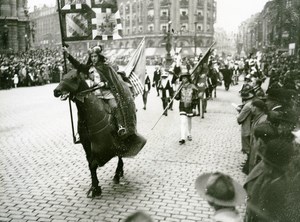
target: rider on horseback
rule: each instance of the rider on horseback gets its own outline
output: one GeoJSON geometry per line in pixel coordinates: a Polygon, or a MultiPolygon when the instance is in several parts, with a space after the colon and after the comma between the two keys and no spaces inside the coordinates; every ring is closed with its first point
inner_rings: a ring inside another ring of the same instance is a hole
{"type": "Polygon", "coordinates": [[[118,135],[122,138],[127,138],[128,136],[136,133],[136,125],[135,106],[130,90],[126,84],[110,65],[106,62],[106,58],[101,54],[102,50],[101,46],[96,46],[88,51],[89,57],[87,64],[82,64],[70,55],[66,47],[63,48],[64,51],[71,64],[79,71],[89,76],[91,84],[88,86],[99,88],[93,92],[97,97],[101,99],[107,103],[111,109],[116,122],[118,127],[118,135]]]}

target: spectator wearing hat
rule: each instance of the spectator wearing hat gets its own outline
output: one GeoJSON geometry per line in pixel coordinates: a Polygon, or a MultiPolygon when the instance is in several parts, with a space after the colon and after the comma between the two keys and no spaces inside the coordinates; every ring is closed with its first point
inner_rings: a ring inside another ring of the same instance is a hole
{"type": "Polygon", "coordinates": [[[172,94],[172,90],[173,90],[171,81],[170,81],[168,72],[167,70],[163,70],[160,81],[158,83],[157,88],[159,92],[159,94],[161,98],[164,112],[163,115],[167,116],[168,114],[167,109],[166,109],[170,101],[170,97],[172,94]]]}
{"type": "Polygon", "coordinates": [[[252,82],[251,77],[249,74],[247,75],[246,75],[244,79],[244,83],[240,91],[239,92],[240,94],[245,93],[252,92],[253,90],[252,82]]]}
{"type": "Polygon", "coordinates": [[[293,107],[293,100],[295,99],[296,91],[282,88],[273,88],[268,90],[268,94],[266,100],[266,104],[269,112],[270,111],[281,111],[287,109],[289,109],[293,107]]]}
{"type": "Polygon", "coordinates": [[[258,99],[254,99],[251,104],[251,109],[252,117],[251,126],[250,141],[250,145],[251,149],[250,150],[249,161],[248,170],[247,174],[252,170],[257,163],[257,150],[262,144],[260,139],[255,136],[255,130],[257,126],[267,121],[266,109],[266,105],[263,101],[258,99]]]}
{"type": "Polygon", "coordinates": [[[241,94],[244,103],[243,107],[237,117],[238,124],[242,125],[241,126],[241,132],[242,148],[242,152],[247,154],[248,156],[250,153],[250,148],[251,150],[250,142],[251,122],[252,115],[251,112],[251,102],[254,96],[251,92],[245,93],[247,92],[245,92],[241,94]]]}
{"type": "Polygon", "coordinates": [[[257,79],[255,82],[253,89],[253,92],[256,98],[263,100],[265,99],[265,93],[261,86],[262,85],[262,81],[261,79],[257,79]]]}
{"type": "Polygon", "coordinates": [[[161,68],[158,64],[155,68],[154,74],[153,76],[152,87],[156,87],[157,95],[158,97],[159,95],[159,91],[157,87],[159,82],[161,78],[162,70],[161,72],[161,68]]]}
{"type": "Polygon", "coordinates": [[[237,206],[245,203],[246,199],[246,193],[242,186],[231,178],[230,176],[217,172],[215,173],[207,173],[202,175],[197,178],[195,185],[196,189],[198,193],[202,198],[206,199],[209,205],[214,208],[215,212],[211,219],[217,222],[242,222],[242,218],[240,216],[236,208],[237,206]]]}
{"type": "Polygon", "coordinates": [[[254,168],[254,169],[248,177],[244,186],[247,190],[248,198],[245,221],[247,222],[266,221],[300,221],[298,220],[289,220],[281,215],[286,215],[288,208],[294,206],[287,206],[286,204],[288,201],[286,193],[288,182],[286,175],[289,170],[289,165],[294,154],[294,149],[292,143],[287,142],[277,138],[268,142],[265,147],[258,148],[258,154],[262,157],[262,162],[254,168]]]}
{"type": "Polygon", "coordinates": [[[176,97],[176,99],[180,101],[179,104],[180,117],[181,127],[181,138],[179,142],[180,145],[184,144],[187,138],[190,142],[192,139],[191,131],[192,129],[193,105],[193,100],[197,94],[198,93],[198,89],[195,85],[191,83],[191,77],[189,73],[186,70],[182,69],[183,73],[182,75],[181,73],[180,79],[182,86],[176,97]]]}
{"type": "Polygon", "coordinates": [[[276,127],[278,135],[282,140],[292,141],[294,140],[294,136],[292,132],[296,127],[298,122],[299,122],[298,115],[293,110],[289,109],[290,110],[278,111],[273,111],[269,112],[268,116],[268,120],[270,121],[272,125],[276,127]]]}

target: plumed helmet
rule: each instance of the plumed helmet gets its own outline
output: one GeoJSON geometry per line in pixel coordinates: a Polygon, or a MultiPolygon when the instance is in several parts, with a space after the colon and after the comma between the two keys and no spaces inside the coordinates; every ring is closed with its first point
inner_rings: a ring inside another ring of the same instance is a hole
{"type": "Polygon", "coordinates": [[[99,45],[95,46],[94,47],[89,49],[88,52],[90,56],[92,53],[101,54],[102,50],[102,47],[99,45]]]}

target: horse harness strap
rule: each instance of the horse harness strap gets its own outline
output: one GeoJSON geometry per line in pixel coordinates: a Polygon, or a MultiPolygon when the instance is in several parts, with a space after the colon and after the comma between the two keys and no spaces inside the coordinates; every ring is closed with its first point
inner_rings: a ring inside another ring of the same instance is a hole
{"type": "Polygon", "coordinates": [[[75,98],[83,103],[84,101],[84,99],[88,94],[101,88],[100,86],[94,86],[86,90],[82,91],[78,93],[74,96],[75,98]]]}

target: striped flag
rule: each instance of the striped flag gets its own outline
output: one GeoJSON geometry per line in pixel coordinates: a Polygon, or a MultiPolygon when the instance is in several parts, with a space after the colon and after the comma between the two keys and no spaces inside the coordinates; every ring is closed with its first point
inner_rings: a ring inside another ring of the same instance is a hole
{"type": "Polygon", "coordinates": [[[135,51],[129,61],[127,65],[124,69],[124,71],[126,75],[130,81],[134,90],[134,92],[135,96],[136,96],[143,93],[144,87],[145,76],[146,68],[145,46],[145,37],[144,37],[135,51]]]}

